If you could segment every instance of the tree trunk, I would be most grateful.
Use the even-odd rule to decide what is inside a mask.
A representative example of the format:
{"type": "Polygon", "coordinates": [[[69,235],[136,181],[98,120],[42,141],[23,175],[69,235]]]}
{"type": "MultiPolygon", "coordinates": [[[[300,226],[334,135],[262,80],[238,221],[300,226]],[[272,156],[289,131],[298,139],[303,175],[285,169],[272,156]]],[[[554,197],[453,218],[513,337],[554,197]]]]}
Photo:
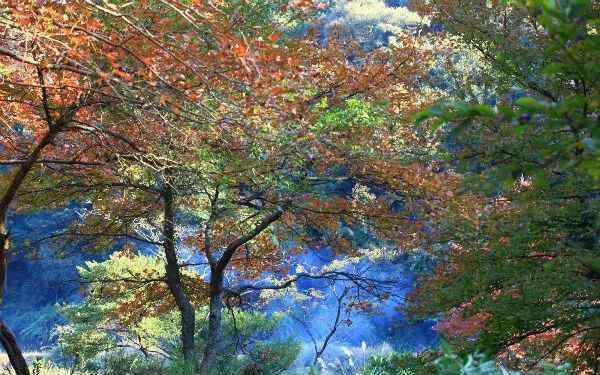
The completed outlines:
{"type": "MultiPolygon", "coordinates": [[[[44,148],[51,143],[58,131],[58,128],[51,128],[41,140],[31,153],[25,162],[18,169],[0,199],[0,305],[2,302],[6,283],[8,259],[8,254],[10,247],[10,234],[7,228],[6,223],[7,215],[9,208],[26,177],[41,154],[44,148]]],[[[30,373],[26,362],[12,332],[6,325],[2,319],[0,319],[0,341],[9,358],[11,364],[14,370],[17,375],[29,375],[30,373]]]]}
{"type": "MultiPolygon", "coordinates": [[[[30,374],[27,363],[17,343],[14,334],[0,317],[0,341],[16,374],[17,375],[28,375],[30,374]]],[[[8,252],[10,245],[10,240],[8,231],[6,229],[6,215],[0,212],[0,302],[1,302],[6,282],[6,274],[8,258],[8,252]]]]}
{"type": "Polygon", "coordinates": [[[250,231],[232,241],[225,249],[218,261],[212,260],[212,257],[208,251],[207,256],[211,265],[211,271],[209,311],[209,322],[204,355],[200,368],[200,375],[212,375],[214,372],[219,341],[221,337],[222,323],[223,295],[223,285],[224,273],[236,250],[259,235],[263,231],[282,216],[283,210],[280,206],[277,209],[266,216],[250,231]]]}
{"type": "Polygon", "coordinates": [[[223,300],[223,271],[211,269],[210,295],[209,308],[209,314],[208,329],[204,354],[200,369],[200,375],[212,375],[215,366],[218,346],[221,335],[221,328],[223,300]]]}
{"type": "MultiPolygon", "coordinates": [[[[13,333],[0,317],[0,341],[16,374],[17,375],[28,375],[30,374],[27,363],[25,359],[13,333]]],[[[7,271],[8,253],[10,246],[10,236],[6,228],[6,211],[0,212],[0,306],[4,295],[4,290],[6,283],[7,271]]]]}
{"type": "Polygon", "coordinates": [[[7,273],[8,253],[10,246],[10,236],[6,227],[6,215],[0,212],[0,304],[1,306],[4,295],[4,290],[6,285],[7,277],[7,273]]]}
{"type": "Polygon", "coordinates": [[[0,340],[6,352],[10,362],[16,374],[17,375],[30,375],[27,363],[17,343],[14,335],[8,327],[7,327],[2,319],[0,319],[0,340]]]}
{"type": "Polygon", "coordinates": [[[173,189],[167,182],[164,187],[163,197],[164,201],[164,221],[163,225],[164,239],[164,248],[166,259],[166,281],[170,291],[175,300],[177,306],[181,316],[181,338],[184,359],[196,369],[195,354],[195,311],[187,295],[181,279],[181,275],[178,263],[176,251],[175,222],[173,200],[174,200],[173,189]]]}
{"type": "MultiPolygon", "coordinates": [[[[14,334],[0,317],[0,341],[16,374],[17,375],[29,375],[30,373],[24,357],[17,343],[14,334]]],[[[9,235],[6,229],[5,222],[5,215],[0,214],[0,302],[3,295],[6,277],[7,254],[10,244],[9,239],[9,235]]]]}
{"type": "MultiPolygon", "coordinates": [[[[40,83],[46,119],[48,126],[48,130],[38,143],[32,150],[24,162],[17,169],[6,189],[0,197],[0,304],[2,303],[7,274],[8,253],[10,246],[10,235],[6,225],[7,214],[10,206],[23,182],[46,147],[51,144],[57,135],[71,120],[75,114],[76,109],[71,109],[56,121],[53,120],[49,110],[48,99],[42,70],[38,67],[38,75],[40,83]]],[[[0,340],[17,375],[30,375],[27,364],[17,343],[14,335],[0,317],[0,340]]]]}

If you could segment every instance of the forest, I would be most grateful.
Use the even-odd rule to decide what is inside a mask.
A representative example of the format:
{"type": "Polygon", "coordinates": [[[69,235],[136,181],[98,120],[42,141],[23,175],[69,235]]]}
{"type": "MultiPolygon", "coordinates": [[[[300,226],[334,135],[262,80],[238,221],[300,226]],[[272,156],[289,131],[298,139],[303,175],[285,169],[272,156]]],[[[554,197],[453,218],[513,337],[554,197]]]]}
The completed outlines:
{"type": "Polygon", "coordinates": [[[600,4],[599,0],[0,0],[0,375],[600,375],[600,4]]]}

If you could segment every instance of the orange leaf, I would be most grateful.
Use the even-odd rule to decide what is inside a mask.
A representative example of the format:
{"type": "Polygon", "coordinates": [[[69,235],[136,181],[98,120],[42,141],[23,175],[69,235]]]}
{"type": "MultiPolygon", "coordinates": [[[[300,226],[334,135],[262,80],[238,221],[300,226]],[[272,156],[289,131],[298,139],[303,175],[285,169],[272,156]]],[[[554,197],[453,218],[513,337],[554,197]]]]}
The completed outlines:
{"type": "Polygon", "coordinates": [[[271,42],[275,42],[280,39],[281,34],[279,33],[275,33],[271,34],[268,38],[271,42]]]}
{"type": "Polygon", "coordinates": [[[159,101],[160,105],[165,105],[167,102],[167,96],[163,94],[161,94],[159,98],[159,101]]]}
{"type": "Polygon", "coordinates": [[[236,44],[232,47],[232,51],[239,57],[243,57],[245,56],[247,52],[247,47],[242,44],[236,44]]]}
{"type": "Polygon", "coordinates": [[[271,93],[274,95],[278,95],[284,93],[286,91],[283,87],[279,86],[277,86],[272,88],[271,93]]]}

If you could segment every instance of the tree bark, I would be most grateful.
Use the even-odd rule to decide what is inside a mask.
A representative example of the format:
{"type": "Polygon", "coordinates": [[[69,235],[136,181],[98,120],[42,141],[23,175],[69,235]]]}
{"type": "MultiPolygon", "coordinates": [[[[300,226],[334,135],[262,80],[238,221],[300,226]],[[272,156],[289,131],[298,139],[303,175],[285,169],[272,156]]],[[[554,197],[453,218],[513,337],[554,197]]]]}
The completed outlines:
{"type": "Polygon", "coordinates": [[[0,318],[0,340],[8,356],[10,362],[16,374],[17,375],[30,375],[27,363],[17,343],[14,335],[10,329],[5,325],[4,321],[0,318]]]}
{"type": "Polygon", "coordinates": [[[176,252],[174,196],[173,188],[166,181],[163,192],[164,208],[164,221],[163,225],[164,243],[164,248],[166,259],[166,281],[170,291],[174,299],[181,316],[181,338],[183,355],[186,362],[192,365],[192,369],[196,369],[195,352],[195,312],[183,285],[176,252]]]}
{"type": "MultiPolygon", "coordinates": [[[[20,166],[0,198],[0,304],[3,298],[7,275],[8,254],[10,246],[10,234],[7,228],[7,216],[9,208],[26,177],[40,156],[44,148],[50,144],[60,129],[62,124],[58,126],[50,126],[48,131],[33,150],[26,160],[20,166]]],[[[17,375],[30,375],[27,364],[12,332],[0,317],[0,341],[9,358],[11,364],[17,375]]]]}
{"type": "Polygon", "coordinates": [[[247,233],[233,240],[225,249],[218,261],[213,261],[211,256],[207,254],[211,265],[211,278],[209,291],[210,295],[209,308],[209,322],[204,355],[200,368],[200,375],[212,375],[215,365],[219,341],[221,337],[222,324],[223,292],[223,286],[224,274],[227,267],[237,249],[241,246],[252,240],[261,233],[282,216],[284,210],[280,207],[276,207],[278,208],[266,216],[251,230],[247,233]]]}
{"type": "Polygon", "coordinates": [[[10,245],[10,235],[6,225],[8,210],[23,182],[41,154],[44,148],[50,144],[58,132],[58,128],[52,127],[40,141],[40,142],[34,149],[29,156],[19,167],[16,173],[13,177],[8,186],[0,198],[0,288],[0,301],[3,296],[6,278],[6,271],[8,252],[10,245]]]}
{"type": "MultiPolygon", "coordinates": [[[[30,375],[27,363],[13,333],[0,317],[0,341],[16,374],[17,375],[30,375]]],[[[5,223],[6,214],[0,214],[0,302],[3,295],[3,291],[5,286],[6,274],[7,255],[10,245],[10,239],[5,223]]]]}
{"type": "Polygon", "coordinates": [[[223,271],[211,269],[210,294],[209,308],[208,329],[203,359],[201,364],[200,371],[200,375],[211,375],[215,367],[219,341],[221,337],[223,301],[223,271]]]}

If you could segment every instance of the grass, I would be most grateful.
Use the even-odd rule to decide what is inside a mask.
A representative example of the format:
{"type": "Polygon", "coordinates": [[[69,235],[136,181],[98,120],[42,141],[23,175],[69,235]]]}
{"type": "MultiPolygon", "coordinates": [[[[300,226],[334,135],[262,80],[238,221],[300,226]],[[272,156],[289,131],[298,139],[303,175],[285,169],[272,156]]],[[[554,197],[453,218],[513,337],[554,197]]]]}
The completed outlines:
{"type": "MultiPolygon", "coordinates": [[[[86,375],[80,372],[69,369],[61,368],[45,360],[46,353],[40,352],[25,352],[24,356],[30,366],[31,375],[86,375]]],[[[8,357],[5,353],[0,353],[0,375],[14,375],[14,371],[12,369],[8,357]]]]}

